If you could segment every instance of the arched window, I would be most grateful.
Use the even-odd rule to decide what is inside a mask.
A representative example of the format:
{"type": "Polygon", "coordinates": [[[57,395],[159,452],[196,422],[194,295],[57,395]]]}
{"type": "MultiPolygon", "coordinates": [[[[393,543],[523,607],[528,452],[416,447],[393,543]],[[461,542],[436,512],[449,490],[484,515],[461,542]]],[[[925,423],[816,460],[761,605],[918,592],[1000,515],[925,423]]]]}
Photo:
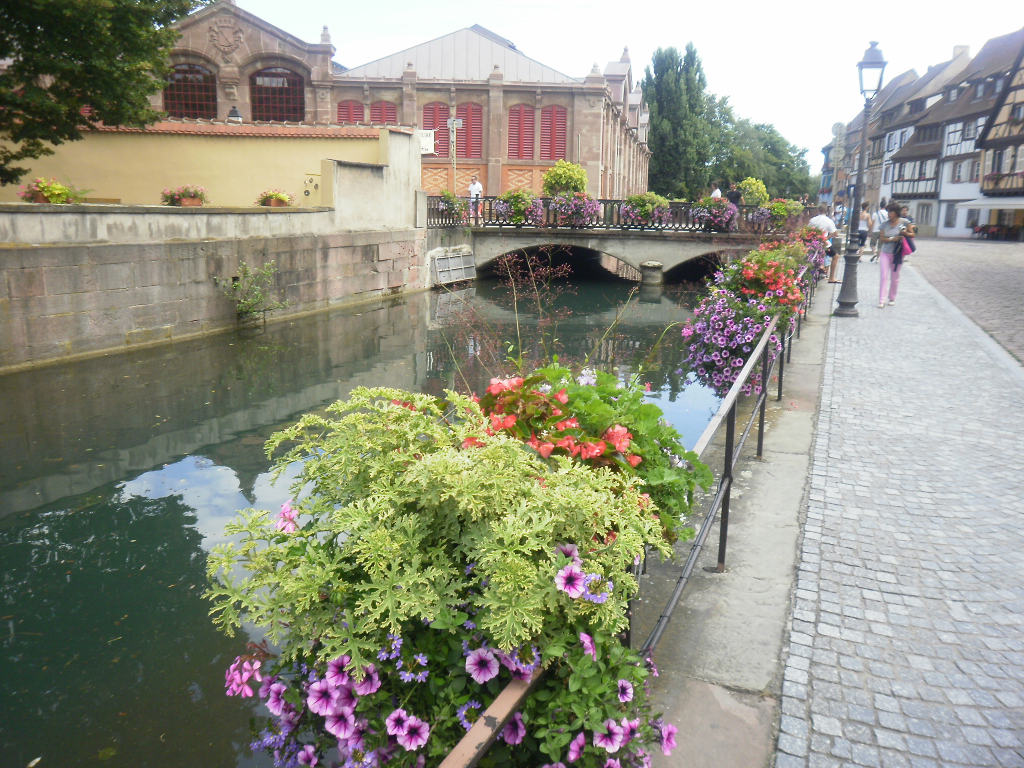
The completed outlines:
{"type": "Polygon", "coordinates": [[[337,122],[340,124],[362,123],[364,120],[364,107],[361,101],[347,100],[338,104],[337,113],[337,122]]]}
{"type": "Polygon", "coordinates": [[[519,104],[510,107],[508,122],[508,159],[532,160],[534,156],[534,135],[535,109],[531,105],[519,104]]]}
{"type": "Polygon", "coordinates": [[[561,159],[566,159],[566,137],[567,111],[563,106],[551,105],[543,108],[541,112],[541,160],[555,161],[561,159]]]}
{"type": "Polygon", "coordinates": [[[370,119],[372,124],[377,125],[397,125],[398,123],[396,104],[386,101],[379,101],[371,104],[370,109],[370,119]]]}
{"type": "Polygon", "coordinates": [[[435,131],[435,155],[439,157],[449,157],[449,131],[447,124],[450,113],[448,104],[441,102],[433,102],[423,106],[423,112],[422,129],[435,131]]]}
{"type": "Polygon", "coordinates": [[[217,115],[216,79],[212,72],[201,66],[194,64],[178,64],[173,67],[164,90],[164,109],[171,117],[190,118],[215,119],[217,115]]]}
{"type": "Polygon", "coordinates": [[[462,127],[457,129],[456,140],[456,157],[469,158],[482,158],[482,108],[479,104],[471,103],[465,103],[457,106],[456,111],[456,118],[462,120],[462,127]]]}
{"type": "Polygon", "coordinates": [[[287,69],[280,67],[270,67],[254,73],[250,76],[250,97],[252,108],[252,117],[254,121],[283,121],[299,122],[303,120],[305,115],[304,100],[304,82],[301,76],[287,69]]]}

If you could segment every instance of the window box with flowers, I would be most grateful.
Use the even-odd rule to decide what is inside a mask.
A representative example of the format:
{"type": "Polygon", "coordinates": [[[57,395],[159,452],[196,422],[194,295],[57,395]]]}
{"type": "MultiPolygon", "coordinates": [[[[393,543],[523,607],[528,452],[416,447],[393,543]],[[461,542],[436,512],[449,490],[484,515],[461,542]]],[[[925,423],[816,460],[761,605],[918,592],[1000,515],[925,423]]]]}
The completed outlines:
{"type": "Polygon", "coordinates": [[[161,200],[163,205],[186,207],[201,207],[207,200],[206,192],[204,188],[196,185],[184,185],[175,189],[164,189],[161,194],[161,200]]]}
{"type": "Polygon", "coordinates": [[[86,190],[78,190],[70,185],[66,185],[52,178],[48,179],[40,177],[33,180],[29,183],[20,187],[18,194],[25,201],[37,203],[61,204],[78,203],[83,202],[86,190]]]}
{"type": "Polygon", "coordinates": [[[256,198],[256,205],[270,207],[286,207],[291,205],[292,201],[292,197],[281,190],[273,189],[264,191],[256,198]]]}

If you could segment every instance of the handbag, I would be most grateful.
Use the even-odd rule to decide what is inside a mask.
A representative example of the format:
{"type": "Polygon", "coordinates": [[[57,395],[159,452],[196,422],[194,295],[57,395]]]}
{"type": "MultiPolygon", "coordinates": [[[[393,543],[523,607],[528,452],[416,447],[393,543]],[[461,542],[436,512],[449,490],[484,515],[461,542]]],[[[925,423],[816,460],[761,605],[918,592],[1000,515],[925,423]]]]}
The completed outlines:
{"type": "Polygon", "coordinates": [[[899,254],[904,257],[910,255],[915,250],[909,242],[907,236],[900,239],[899,254]]]}

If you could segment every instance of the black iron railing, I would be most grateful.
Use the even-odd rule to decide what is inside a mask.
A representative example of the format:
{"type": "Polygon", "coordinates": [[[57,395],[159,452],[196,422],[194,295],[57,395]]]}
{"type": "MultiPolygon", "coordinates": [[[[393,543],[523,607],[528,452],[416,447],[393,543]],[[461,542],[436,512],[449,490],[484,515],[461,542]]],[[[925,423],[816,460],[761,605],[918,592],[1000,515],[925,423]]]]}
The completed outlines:
{"type": "Polygon", "coordinates": [[[567,221],[551,205],[551,198],[539,198],[543,207],[539,222],[513,222],[511,214],[503,213],[498,197],[483,197],[474,202],[466,198],[460,200],[460,210],[454,210],[451,201],[439,196],[429,196],[427,200],[427,228],[468,227],[589,229],[679,232],[734,232],[763,235],[779,233],[804,223],[802,216],[800,221],[775,223],[765,213],[765,209],[755,206],[739,205],[737,214],[727,227],[718,227],[708,223],[698,210],[698,203],[674,202],[670,204],[668,216],[656,222],[634,223],[623,211],[626,201],[609,199],[597,200],[599,211],[584,224],[567,221]]]}

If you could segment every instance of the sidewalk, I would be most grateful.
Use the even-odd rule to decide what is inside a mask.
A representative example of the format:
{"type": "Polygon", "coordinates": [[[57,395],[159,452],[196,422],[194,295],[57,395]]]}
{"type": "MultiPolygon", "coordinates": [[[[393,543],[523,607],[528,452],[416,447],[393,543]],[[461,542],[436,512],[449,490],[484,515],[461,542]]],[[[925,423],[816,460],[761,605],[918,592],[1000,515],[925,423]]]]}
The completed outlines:
{"type": "MultiPolygon", "coordinates": [[[[764,460],[742,459],[733,500],[726,573],[712,573],[718,537],[715,529],[655,656],[662,674],[654,683],[655,705],[680,727],[676,753],[655,759],[656,766],[735,768],[814,766],[1024,766],[1024,463],[1017,448],[1024,442],[1024,368],[928,284],[912,265],[904,270],[897,306],[877,309],[878,263],[860,262],[858,318],[830,317],[840,287],[823,283],[786,372],[783,402],[770,401],[764,460]]],[[[643,584],[636,640],[655,619],[674,583],[676,568],[653,567],[643,584]]]]}

